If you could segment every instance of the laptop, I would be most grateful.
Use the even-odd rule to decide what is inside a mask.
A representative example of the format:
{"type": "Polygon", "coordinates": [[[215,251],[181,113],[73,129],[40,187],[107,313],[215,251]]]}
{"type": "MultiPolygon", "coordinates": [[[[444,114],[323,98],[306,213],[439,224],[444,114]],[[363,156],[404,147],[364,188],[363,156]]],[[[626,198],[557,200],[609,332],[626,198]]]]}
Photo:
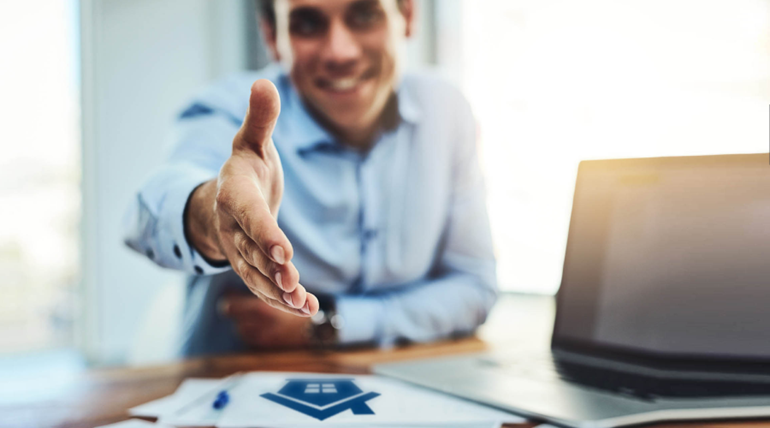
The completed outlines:
{"type": "Polygon", "coordinates": [[[770,417],[770,160],[767,154],[583,161],[579,166],[561,285],[556,297],[556,315],[550,350],[478,354],[378,365],[375,372],[566,427],[614,427],[668,420],[770,417]]]}

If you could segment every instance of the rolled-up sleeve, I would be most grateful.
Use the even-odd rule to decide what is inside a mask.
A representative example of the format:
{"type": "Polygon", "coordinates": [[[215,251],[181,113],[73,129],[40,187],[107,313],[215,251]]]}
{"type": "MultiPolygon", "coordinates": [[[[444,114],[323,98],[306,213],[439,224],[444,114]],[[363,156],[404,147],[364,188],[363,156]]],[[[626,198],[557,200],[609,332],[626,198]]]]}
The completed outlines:
{"type": "Polygon", "coordinates": [[[367,342],[385,345],[404,339],[416,342],[425,342],[460,335],[470,334],[484,322],[497,297],[496,265],[486,204],[484,181],[477,154],[475,121],[467,102],[459,102],[458,138],[453,157],[451,202],[442,246],[431,276],[417,282],[404,285],[393,291],[367,295],[348,296],[342,295],[337,298],[337,310],[344,323],[339,332],[339,341],[343,344],[367,342]]]}
{"type": "Polygon", "coordinates": [[[174,125],[169,154],[166,160],[143,184],[131,202],[124,216],[124,240],[127,245],[161,266],[199,275],[219,273],[230,268],[228,264],[216,265],[210,263],[189,244],[185,235],[184,215],[190,195],[200,184],[217,177],[219,170],[230,154],[232,140],[240,126],[237,109],[223,107],[221,99],[206,100],[205,95],[202,100],[196,100],[182,113],[174,125]]]}

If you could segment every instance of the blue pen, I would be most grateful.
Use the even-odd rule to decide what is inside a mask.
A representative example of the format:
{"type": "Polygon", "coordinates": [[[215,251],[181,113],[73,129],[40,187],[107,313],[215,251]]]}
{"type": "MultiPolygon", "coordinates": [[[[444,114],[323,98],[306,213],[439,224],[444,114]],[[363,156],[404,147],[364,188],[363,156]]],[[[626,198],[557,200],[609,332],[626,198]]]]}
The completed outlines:
{"type": "Polygon", "coordinates": [[[244,377],[242,371],[221,380],[217,387],[216,387],[176,410],[173,414],[177,416],[197,406],[203,405],[207,402],[211,403],[212,408],[216,410],[221,410],[229,403],[230,399],[229,391],[239,383],[244,377]],[[209,401],[214,394],[216,394],[213,402],[209,401]]]}
{"type": "Polygon", "coordinates": [[[218,393],[217,397],[212,404],[212,407],[216,410],[220,410],[224,408],[229,402],[230,397],[227,391],[228,390],[223,390],[218,393]]]}

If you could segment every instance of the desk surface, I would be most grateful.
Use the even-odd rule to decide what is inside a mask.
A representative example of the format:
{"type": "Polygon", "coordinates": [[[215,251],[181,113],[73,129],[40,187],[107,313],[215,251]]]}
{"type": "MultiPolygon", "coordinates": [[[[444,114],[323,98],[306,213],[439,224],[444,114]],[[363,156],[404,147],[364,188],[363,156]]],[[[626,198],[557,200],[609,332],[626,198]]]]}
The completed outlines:
{"type": "MultiPolygon", "coordinates": [[[[366,374],[371,365],[381,362],[430,357],[439,355],[475,352],[512,345],[532,347],[546,345],[553,311],[551,299],[524,297],[505,297],[498,305],[478,338],[388,350],[362,350],[326,353],[299,351],[260,353],[181,361],[160,366],[148,367],[100,369],[88,371],[59,386],[53,394],[48,390],[47,398],[8,405],[0,404],[0,427],[49,427],[90,428],[127,419],[127,408],[170,394],[186,377],[222,377],[238,371],[263,370],[366,374]],[[511,332],[511,325],[526,325],[527,329],[521,329],[511,332]]],[[[770,428],[770,422],[701,423],[657,425],[661,428],[707,427],[712,428],[770,428]]],[[[526,427],[530,425],[509,425],[526,427]]]]}

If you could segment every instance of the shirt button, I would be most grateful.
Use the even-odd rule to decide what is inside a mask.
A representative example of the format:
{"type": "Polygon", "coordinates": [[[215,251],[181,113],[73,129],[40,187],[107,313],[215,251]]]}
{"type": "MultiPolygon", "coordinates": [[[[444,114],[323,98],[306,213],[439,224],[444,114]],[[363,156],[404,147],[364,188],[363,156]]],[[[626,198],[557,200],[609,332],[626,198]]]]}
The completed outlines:
{"type": "Polygon", "coordinates": [[[174,253],[176,257],[180,259],[182,258],[182,254],[180,249],[178,245],[176,243],[173,248],[174,253]]]}
{"type": "Polygon", "coordinates": [[[199,266],[195,265],[197,266],[194,266],[194,269],[197,274],[202,275],[204,273],[203,269],[199,266]]]}
{"type": "Polygon", "coordinates": [[[373,229],[368,229],[364,231],[364,239],[369,240],[374,239],[377,235],[378,234],[377,230],[373,229]]]}
{"type": "Polygon", "coordinates": [[[151,259],[154,259],[154,251],[151,249],[147,249],[146,252],[146,256],[151,259]]]}

